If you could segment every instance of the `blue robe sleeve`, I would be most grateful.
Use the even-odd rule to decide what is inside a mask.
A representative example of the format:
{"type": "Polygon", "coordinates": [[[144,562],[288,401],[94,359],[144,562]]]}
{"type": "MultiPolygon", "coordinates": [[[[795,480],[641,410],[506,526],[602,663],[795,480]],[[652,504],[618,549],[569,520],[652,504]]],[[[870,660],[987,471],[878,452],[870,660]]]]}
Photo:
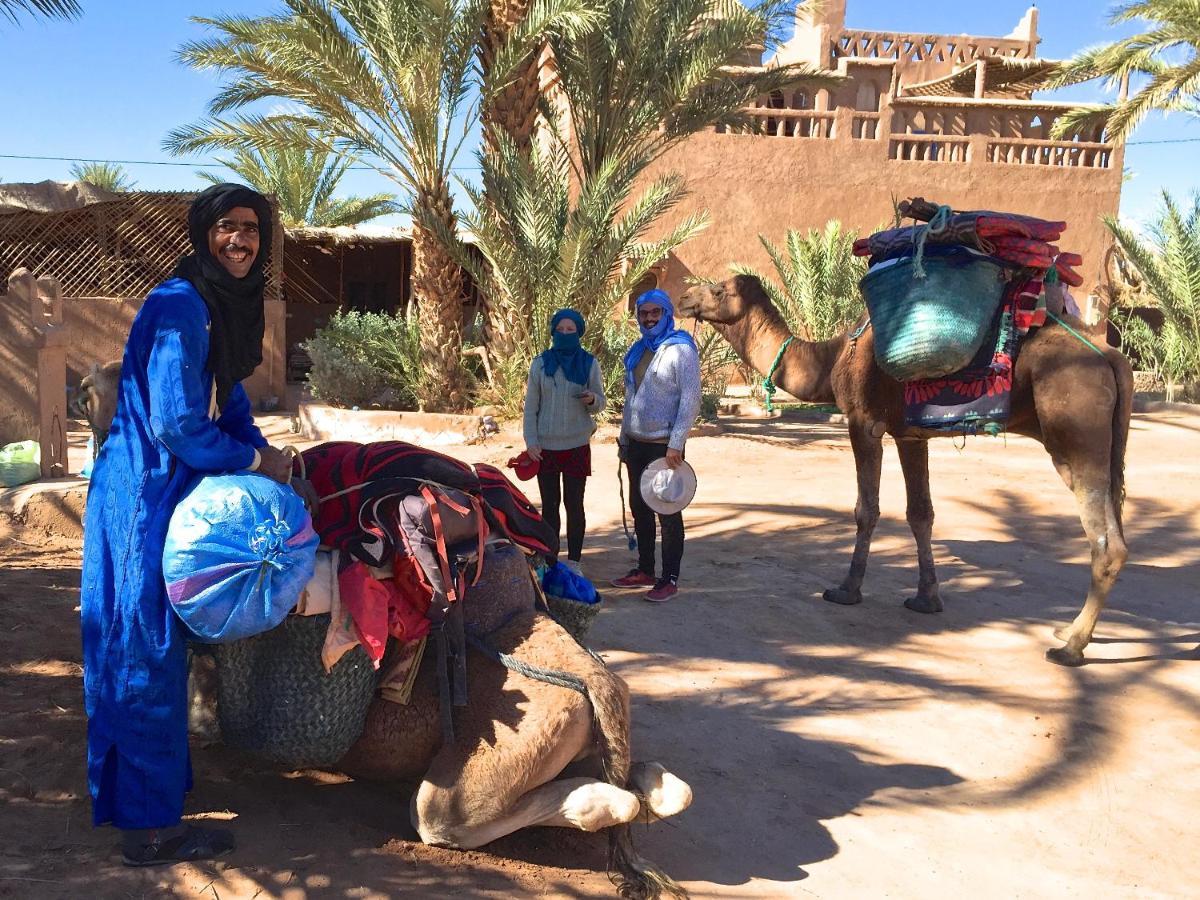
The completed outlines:
{"type": "Polygon", "coordinates": [[[219,428],[231,437],[255,448],[265,447],[268,443],[254,422],[250,402],[243,386],[240,382],[233,386],[228,399],[216,423],[219,428]]]}
{"type": "Polygon", "coordinates": [[[212,379],[203,368],[207,353],[207,332],[179,317],[159,322],[149,356],[147,369],[152,433],[170,452],[196,472],[219,472],[249,468],[254,462],[255,449],[247,440],[240,440],[220,428],[208,415],[212,379]]]}

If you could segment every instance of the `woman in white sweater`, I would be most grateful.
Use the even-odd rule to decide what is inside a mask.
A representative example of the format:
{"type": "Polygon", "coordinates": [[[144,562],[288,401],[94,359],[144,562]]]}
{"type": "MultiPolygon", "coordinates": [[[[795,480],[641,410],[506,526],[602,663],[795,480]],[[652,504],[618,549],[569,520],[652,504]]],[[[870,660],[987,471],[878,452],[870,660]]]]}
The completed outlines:
{"type": "Polygon", "coordinates": [[[524,410],[524,438],[529,456],[539,461],[538,482],[542,500],[542,515],[557,536],[560,529],[559,505],[565,503],[568,550],[566,565],[578,573],[586,525],[583,502],[587,477],[591,474],[590,438],[596,427],[594,418],[606,404],[598,362],[579,344],[587,326],[581,314],[571,309],[561,309],[554,313],[550,322],[551,347],[533,360],[529,377],[524,410]]]}

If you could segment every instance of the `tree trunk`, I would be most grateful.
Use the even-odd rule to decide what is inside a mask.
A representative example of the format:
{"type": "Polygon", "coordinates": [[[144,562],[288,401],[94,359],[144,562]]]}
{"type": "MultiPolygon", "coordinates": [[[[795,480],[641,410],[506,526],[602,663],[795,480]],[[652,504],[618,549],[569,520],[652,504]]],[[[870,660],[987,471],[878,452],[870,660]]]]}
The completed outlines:
{"type": "Polygon", "coordinates": [[[451,411],[466,408],[468,399],[462,362],[462,334],[463,276],[460,268],[438,238],[422,220],[439,223],[446,234],[455,235],[457,222],[447,184],[443,180],[432,191],[419,191],[415,199],[419,214],[413,220],[413,264],[412,285],[417,304],[420,334],[422,377],[416,391],[420,407],[427,411],[451,411]]]}
{"type": "MultiPolygon", "coordinates": [[[[539,53],[533,52],[520,65],[513,80],[504,87],[482,110],[485,146],[494,147],[494,135],[497,130],[507,133],[522,152],[529,149],[536,124],[540,85],[539,53]]],[[[485,75],[490,73],[497,55],[513,30],[527,15],[531,0],[493,0],[479,45],[480,64],[485,75]]]]}
{"type": "MultiPolygon", "coordinates": [[[[535,52],[525,59],[518,69],[513,80],[485,105],[481,113],[485,153],[495,151],[498,132],[507,134],[523,154],[530,150],[537,121],[540,92],[540,54],[535,52]]],[[[480,64],[485,76],[490,73],[497,55],[513,30],[527,15],[531,0],[492,0],[479,45],[480,64]]],[[[496,358],[507,359],[516,349],[515,327],[496,295],[500,287],[493,281],[479,286],[483,303],[484,340],[496,358]]]]}

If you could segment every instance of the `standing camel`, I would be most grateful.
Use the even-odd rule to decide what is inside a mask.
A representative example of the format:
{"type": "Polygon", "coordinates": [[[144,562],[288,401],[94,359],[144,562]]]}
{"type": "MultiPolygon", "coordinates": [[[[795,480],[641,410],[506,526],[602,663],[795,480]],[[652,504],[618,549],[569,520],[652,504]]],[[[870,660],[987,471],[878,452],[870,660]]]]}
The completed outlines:
{"type": "MultiPolygon", "coordinates": [[[[1023,340],[1015,365],[1008,430],[1041,441],[1059,474],[1074,495],[1091,549],[1091,584],[1084,607],[1071,624],[1054,632],[1065,644],[1047,651],[1047,658],[1061,665],[1080,665],[1105,601],[1128,555],[1123,533],[1124,462],[1132,404],[1132,371],[1121,352],[1101,344],[1099,353],[1056,324],[1038,329],[1023,340]]],[[[847,418],[857,472],[856,541],[849,572],[840,586],[824,591],[824,600],[845,605],[859,604],[871,539],[878,518],[883,434],[894,437],[907,489],[907,518],[916,540],[919,570],[918,593],[904,602],[907,609],[930,614],[942,610],[932,551],[933,510],[929,486],[927,440],[947,433],[906,426],[902,385],[879,370],[874,357],[873,331],[868,329],[855,340],[845,334],[829,341],[811,342],[797,338],[787,347],[771,380],[799,400],[836,403],[847,418]]],[[[743,274],[719,284],[698,286],[688,291],[678,305],[678,314],[710,322],[726,338],[743,361],[765,373],[791,332],[757,279],[743,274]]]]}

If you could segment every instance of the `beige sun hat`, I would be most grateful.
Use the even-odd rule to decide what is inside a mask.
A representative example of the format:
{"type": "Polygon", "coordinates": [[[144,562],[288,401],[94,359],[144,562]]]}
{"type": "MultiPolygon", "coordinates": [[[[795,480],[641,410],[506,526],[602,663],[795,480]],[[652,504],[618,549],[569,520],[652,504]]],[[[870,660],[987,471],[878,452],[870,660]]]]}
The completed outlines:
{"type": "Polygon", "coordinates": [[[668,468],[665,458],[659,458],[650,463],[643,472],[640,482],[640,490],[645,503],[657,513],[667,515],[679,512],[688,506],[694,497],[697,487],[697,479],[694,469],[685,460],[675,469],[668,468]]]}

